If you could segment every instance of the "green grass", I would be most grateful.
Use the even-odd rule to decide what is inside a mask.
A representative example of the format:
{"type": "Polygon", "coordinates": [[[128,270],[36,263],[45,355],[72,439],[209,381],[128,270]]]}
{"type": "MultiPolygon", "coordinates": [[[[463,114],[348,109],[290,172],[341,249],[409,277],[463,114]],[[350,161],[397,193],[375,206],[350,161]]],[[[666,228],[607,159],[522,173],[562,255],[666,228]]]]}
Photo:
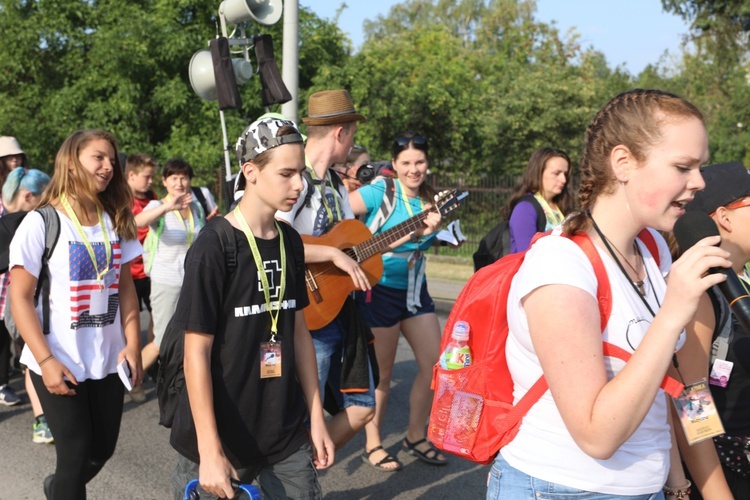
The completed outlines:
{"type": "Polygon", "coordinates": [[[463,257],[457,257],[437,255],[431,255],[427,254],[427,263],[426,274],[428,278],[451,279],[449,280],[466,281],[473,273],[473,264],[471,259],[463,257]]]}

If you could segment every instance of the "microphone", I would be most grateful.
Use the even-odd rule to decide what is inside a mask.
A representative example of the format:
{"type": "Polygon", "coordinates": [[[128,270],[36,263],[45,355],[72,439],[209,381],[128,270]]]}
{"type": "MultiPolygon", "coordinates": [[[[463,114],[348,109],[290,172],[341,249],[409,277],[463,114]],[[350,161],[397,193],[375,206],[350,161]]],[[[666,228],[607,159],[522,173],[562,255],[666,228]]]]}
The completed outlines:
{"type": "MultiPolygon", "coordinates": [[[[674,234],[682,252],[696,244],[699,240],[710,236],[719,235],[719,231],[713,219],[702,211],[690,211],[678,219],[674,227],[674,234]]],[[[717,285],[718,289],[727,300],[733,313],[746,332],[750,332],[750,297],[737,274],[730,268],[710,268],[709,273],[721,273],[727,275],[727,280],[717,285]]]]}

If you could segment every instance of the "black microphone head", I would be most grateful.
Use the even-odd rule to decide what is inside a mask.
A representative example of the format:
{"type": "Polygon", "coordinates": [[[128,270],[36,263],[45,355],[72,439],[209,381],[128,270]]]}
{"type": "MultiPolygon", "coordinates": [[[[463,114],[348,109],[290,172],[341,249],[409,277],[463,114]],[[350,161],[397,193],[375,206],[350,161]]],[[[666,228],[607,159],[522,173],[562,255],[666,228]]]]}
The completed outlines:
{"type": "Polygon", "coordinates": [[[719,235],[718,228],[712,218],[704,212],[698,211],[688,211],[681,217],[676,222],[673,230],[675,238],[683,252],[704,238],[711,236],[719,235]]]}

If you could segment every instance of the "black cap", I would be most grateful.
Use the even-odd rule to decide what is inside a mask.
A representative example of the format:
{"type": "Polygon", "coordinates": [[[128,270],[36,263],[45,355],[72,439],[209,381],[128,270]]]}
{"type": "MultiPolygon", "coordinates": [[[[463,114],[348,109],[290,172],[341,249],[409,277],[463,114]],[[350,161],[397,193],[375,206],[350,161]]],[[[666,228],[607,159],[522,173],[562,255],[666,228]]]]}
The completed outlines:
{"type": "Polygon", "coordinates": [[[701,167],[701,173],[706,184],[705,188],[695,194],[694,200],[685,206],[687,211],[700,211],[710,215],[718,209],[746,196],[750,196],[750,173],[741,162],[729,162],[701,167]]]}

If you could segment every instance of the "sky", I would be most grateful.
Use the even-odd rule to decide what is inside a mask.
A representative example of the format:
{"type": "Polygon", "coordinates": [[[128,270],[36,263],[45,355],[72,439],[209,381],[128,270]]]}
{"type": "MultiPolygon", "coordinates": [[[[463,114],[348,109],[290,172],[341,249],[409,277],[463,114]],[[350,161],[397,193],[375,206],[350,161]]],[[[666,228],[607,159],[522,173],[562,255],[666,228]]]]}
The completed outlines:
{"type": "MultiPolygon", "coordinates": [[[[544,22],[554,22],[564,35],[570,28],[575,28],[583,48],[592,47],[604,53],[610,66],[622,66],[635,76],[649,64],[658,62],[666,50],[674,57],[679,56],[682,37],[688,32],[688,25],[678,16],[663,12],[660,0],[538,0],[536,18],[544,22]]],[[[403,0],[346,0],[347,7],[339,18],[339,28],[350,37],[356,51],[363,41],[363,21],[373,20],[379,15],[387,15],[391,6],[399,3],[403,0]]],[[[322,18],[334,19],[337,10],[345,0],[299,0],[300,5],[310,9],[322,18]]]]}

